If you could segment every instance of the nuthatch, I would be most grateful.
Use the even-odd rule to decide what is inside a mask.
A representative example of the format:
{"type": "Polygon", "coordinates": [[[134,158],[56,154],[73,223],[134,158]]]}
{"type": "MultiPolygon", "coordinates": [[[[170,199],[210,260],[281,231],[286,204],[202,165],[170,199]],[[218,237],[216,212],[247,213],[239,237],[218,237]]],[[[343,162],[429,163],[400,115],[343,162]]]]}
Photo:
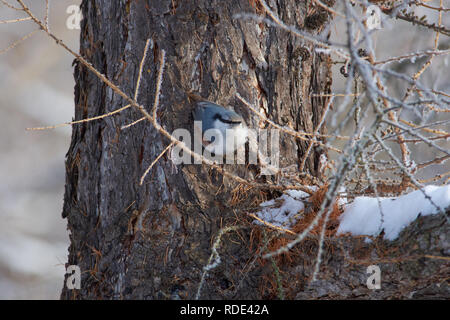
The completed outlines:
{"type": "Polygon", "coordinates": [[[208,101],[203,100],[196,95],[189,93],[189,97],[197,103],[193,114],[195,127],[196,125],[198,129],[201,123],[202,141],[206,150],[217,155],[224,155],[230,153],[232,153],[241,146],[244,145],[247,139],[247,128],[242,117],[234,111],[208,101]]]}

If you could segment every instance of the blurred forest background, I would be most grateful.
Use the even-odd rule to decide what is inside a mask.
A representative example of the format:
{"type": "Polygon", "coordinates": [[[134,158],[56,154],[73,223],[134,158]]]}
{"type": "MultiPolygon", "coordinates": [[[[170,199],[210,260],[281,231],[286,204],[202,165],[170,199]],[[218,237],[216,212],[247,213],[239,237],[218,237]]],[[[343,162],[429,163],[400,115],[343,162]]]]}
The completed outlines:
{"type": "MultiPolygon", "coordinates": [[[[71,121],[74,111],[73,90],[74,86],[72,58],[52,41],[42,32],[37,32],[0,56],[0,239],[0,299],[58,299],[63,284],[69,239],[66,228],[66,222],[61,216],[65,181],[64,172],[64,159],[70,143],[71,127],[66,127],[55,130],[39,131],[26,131],[26,127],[34,127],[71,121]]],[[[82,1],[66,0],[50,1],[49,12],[49,22],[51,30],[72,48],[78,51],[79,41],[79,29],[67,29],[66,22],[71,14],[65,12],[70,5],[79,5],[82,1]]],[[[37,28],[33,22],[26,21],[0,25],[0,50],[3,50],[37,28]]],[[[0,2],[0,20],[23,18],[25,14],[10,9],[0,2]]],[[[45,1],[34,1],[26,1],[39,18],[43,18],[45,14],[45,1]]],[[[10,4],[17,5],[13,0],[10,4]]]]}
{"type": "MultiPolygon", "coordinates": [[[[65,220],[61,218],[65,179],[64,174],[64,159],[70,143],[71,127],[42,131],[25,131],[29,127],[39,127],[67,122],[72,120],[74,110],[72,57],[59,47],[43,32],[37,32],[8,51],[3,50],[37,28],[31,20],[17,23],[0,24],[0,240],[0,299],[58,299],[62,288],[69,243],[65,220]]],[[[416,51],[433,50],[435,32],[406,22],[391,19],[374,36],[377,61],[416,51]]],[[[81,0],[54,0],[49,2],[49,28],[71,48],[78,52],[79,30],[67,28],[66,22],[72,14],[65,12],[70,5],[80,5],[81,0]]],[[[450,59],[447,54],[434,57],[432,66],[421,76],[421,82],[432,88],[446,93],[450,92],[450,59]]],[[[412,76],[425,61],[426,57],[401,62],[391,66],[395,70],[412,76]]],[[[341,63],[333,67],[333,93],[343,93],[345,79],[339,71],[341,63]]],[[[346,42],[345,23],[337,21],[331,29],[333,41],[346,42]]],[[[0,2],[0,21],[26,17],[23,13],[12,10],[0,2]]],[[[25,1],[39,18],[43,18],[46,10],[44,1],[25,1]]],[[[423,177],[430,177],[450,170],[441,165],[429,167],[422,173],[423,177]]],[[[416,16],[427,15],[429,22],[437,22],[437,12],[416,7],[416,16]]],[[[406,87],[395,83],[390,84],[390,93],[402,97],[406,87]]],[[[441,35],[438,50],[450,49],[450,38],[441,35]]],[[[416,162],[422,162],[435,156],[425,153],[414,152],[416,162]]],[[[441,24],[450,28],[450,15],[445,13],[441,24]]],[[[440,0],[426,2],[431,6],[439,7],[440,0]]],[[[341,99],[337,98],[333,105],[338,106],[341,99]]]]}

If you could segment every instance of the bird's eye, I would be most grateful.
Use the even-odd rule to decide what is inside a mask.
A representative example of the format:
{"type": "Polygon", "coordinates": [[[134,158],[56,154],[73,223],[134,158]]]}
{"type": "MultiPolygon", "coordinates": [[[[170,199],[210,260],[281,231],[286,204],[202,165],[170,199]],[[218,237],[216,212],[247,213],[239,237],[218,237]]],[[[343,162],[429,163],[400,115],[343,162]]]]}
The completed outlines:
{"type": "Polygon", "coordinates": [[[223,122],[223,123],[232,124],[239,124],[242,122],[239,120],[233,120],[228,117],[219,117],[219,120],[223,122]]]}

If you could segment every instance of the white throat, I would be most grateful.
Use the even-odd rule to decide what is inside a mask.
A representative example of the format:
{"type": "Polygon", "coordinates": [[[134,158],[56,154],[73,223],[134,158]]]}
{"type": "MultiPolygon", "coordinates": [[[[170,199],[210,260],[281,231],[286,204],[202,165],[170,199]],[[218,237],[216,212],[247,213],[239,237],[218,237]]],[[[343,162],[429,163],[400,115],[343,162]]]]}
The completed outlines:
{"type": "Polygon", "coordinates": [[[232,125],[221,121],[217,119],[214,122],[214,129],[207,130],[205,133],[206,138],[208,138],[204,140],[210,140],[209,137],[214,135],[214,141],[208,145],[205,149],[212,153],[216,154],[221,155],[232,153],[240,147],[245,144],[247,140],[248,130],[246,126],[242,123],[238,125],[232,125]]]}

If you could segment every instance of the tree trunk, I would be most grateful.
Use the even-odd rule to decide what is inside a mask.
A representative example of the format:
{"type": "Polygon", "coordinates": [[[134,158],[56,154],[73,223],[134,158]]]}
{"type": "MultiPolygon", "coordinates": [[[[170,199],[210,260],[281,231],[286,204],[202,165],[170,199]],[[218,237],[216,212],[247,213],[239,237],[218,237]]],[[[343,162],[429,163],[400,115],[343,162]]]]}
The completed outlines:
{"type": "MultiPolygon", "coordinates": [[[[142,121],[126,129],[120,128],[142,117],[137,110],[130,108],[112,116],[74,126],[66,163],[66,185],[63,214],[68,220],[71,241],[68,263],[81,268],[81,290],[70,290],[64,287],[61,299],[191,299],[195,297],[219,231],[228,226],[251,226],[245,210],[259,201],[274,196],[273,191],[253,188],[240,184],[206,165],[174,165],[166,153],[153,167],[141,186],[139,182],[144,172],[169,143],[148,121],[142,121]]],[[[151,38],[151,46],[144,66],[138,102],[151,110],[154,101],[160,49],[166,50],[166,60],[158,113],[158,121],[170,132],[177,128],[190,128],[192,106],[185,92],[195,92],[207,100],[226,106],[233,106],[245,119],[251,129],[266,124],[234,96],[238,93],[280,125],[311,132],[316,128],[326,103],[325,99],[312,97],[313,93],[329,92],[331,84],[329,56],[315,52],[313,45],[283,30],[252,21],[232,18],[237,13],[264,14],[257,1],[249,0],[230,1],[206,0],[115,1],[93,0],[82,2],[83,19],[81,28],[80,53],[98,70],[133,98],[146,39],[151,38]]],[[[227,231],[222,237],[219,249],[220,261],[205,277],[199,297],[205,299],[241,298],[256,299],[273,297],[272,293],[264,289],[266,279],[262,275],[272,272],[270,265],[253,260],[256,249],[251,227],[227,231]]],[[[75,120],[102,115],[124,106],[128,103],[79,63],[75,64],[75,120]]],[[[306,18],[305,2],[293,0],[272,0],[268,4],[284,22],[316,34],[323,31],[327,19],[306,18]]],[[[280,133],[280,167],[299,164],[309,144],[280,133]]],[[[258,172],[256,166],[224,165],[225,170],[252,181],[258,172]]],[[[305,164],[305,171],[316,176],[321,149],[313,149],[305,164]]],[[[270,176],[256,178],[260,182],[276,179],[270,176]]]]}
{"type": "MultiPolygon", "coordinates": [[[[446,299],[450,298],[450,288],[448,279],[450,272],[449,254],[450,250],[450,226],[443,214],[420,217],[401,232],[398,238],[394,241],[384,240],[380,237],[369,243],[362,238],[349,237],[327,241],[324,252],[320,276],[318,280],[300,290],[286,286],[293,299],[301,299],[446,299]],[[379,268],[380,288],[368,288],[367,283],[373,273],[368,266],[375,266],[379,268]]],[[[312,267],[308,266],[314,259],[314,254],[309,254],[310,251],[314,252],[317,247],[316,240],[302,243],[301,248],[307,254],[303,258],[305,271],[312,267]]],[[[302,279],[302,275],[293,266],[285,265],[284,270],[287,278],[293,279],[298,278],[302,279]]]]}

